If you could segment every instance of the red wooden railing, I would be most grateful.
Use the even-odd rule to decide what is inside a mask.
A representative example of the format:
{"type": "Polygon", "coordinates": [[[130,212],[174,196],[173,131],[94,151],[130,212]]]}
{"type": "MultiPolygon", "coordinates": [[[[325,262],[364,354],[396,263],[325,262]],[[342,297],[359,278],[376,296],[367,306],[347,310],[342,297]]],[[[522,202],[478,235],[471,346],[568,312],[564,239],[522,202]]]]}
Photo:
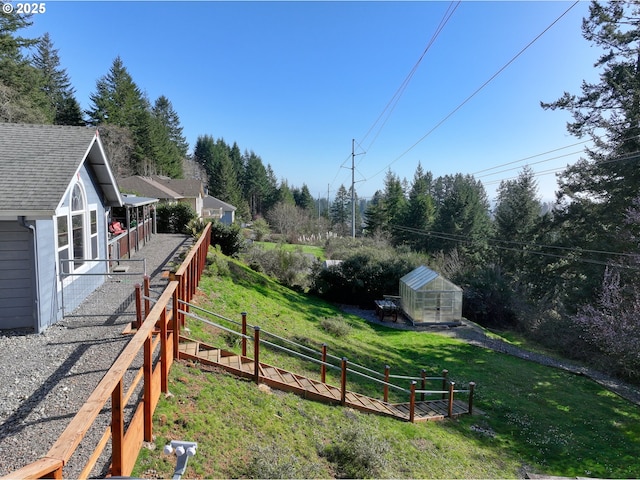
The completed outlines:
{"type": "Polygon", "coordinates": [[[111,421],[91,455],[79,474],[73,477],[88,478],[110,439],[112,448],[110,476],[128,476],[132,471],[143,442],[152,440],[152,417],[162,392],[167,392],[169,371],[174,359],[178,358],[179,329],[184,319],[177,315],[179,300],[188,301],[193,297],[206,263],[206,255],[210,244],[211,227],[209,223],[152,309],[148,313],[127,345],[64,431],[44,457],[9,474],[2,479],[65,478],[64,469],[100,413],[110,401],[111,421]],[[142,380],[143,394],[130,421],[125,423],[125,408],[142,380]],[[140,351],[143,351],[143,365],[130,385],[125,385],[124,378],[140,351]]]}

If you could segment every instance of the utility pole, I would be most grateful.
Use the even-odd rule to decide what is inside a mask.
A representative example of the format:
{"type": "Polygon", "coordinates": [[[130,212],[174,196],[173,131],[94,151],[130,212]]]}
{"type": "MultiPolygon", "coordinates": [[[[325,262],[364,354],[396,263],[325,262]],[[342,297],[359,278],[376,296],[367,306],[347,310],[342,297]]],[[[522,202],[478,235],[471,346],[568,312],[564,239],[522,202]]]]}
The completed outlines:
{"type": "Polygon", "coordinates": [[[356,218],[355,211],[356,211],[355,206],[355,139],[352,139],[352,165],[351,169],[352,171],[351,196],[352,218],[352,238],[355,238],[355,231],[356,233],[355,222],[356,218]]]}

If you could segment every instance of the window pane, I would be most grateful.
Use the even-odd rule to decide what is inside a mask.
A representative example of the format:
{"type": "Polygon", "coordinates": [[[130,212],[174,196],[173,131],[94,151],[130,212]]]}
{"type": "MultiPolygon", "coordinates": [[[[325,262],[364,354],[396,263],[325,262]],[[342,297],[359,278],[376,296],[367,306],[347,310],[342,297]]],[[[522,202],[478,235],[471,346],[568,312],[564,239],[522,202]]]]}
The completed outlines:
{"type": "Polygon", "coordinates": [[[68,224],[67,215],[62,217],[57,217],[57,226],[58,244],[58,248],[60,248],[68,245],[69,241],[68,230],[68,224]]]}
{"type": "Polygon", "coordinates": [[[92,235],[97,234],[97,213],[94,209],[90,212],[91,224],[91,233],[92,235]]]}
{"type": "MultiPolygon", "coordinates": [[[[72,227],[73,249],[73,255],[74,259],[78,260],[84,258],[84,230],[83,226],[84,222],[84,215],[82,214],[72,215],[72,227]]],[[[82,262],[74,262],[74,265],[77,266],[82,265],[82,262]]]]}
{"type": "Polygon", "coordinates": [[[84,209],[84,204],[82,195],[82,191],[79,185],[77,184],[73,187],[71,203],[72,211],[80,211],[84,209]]]}

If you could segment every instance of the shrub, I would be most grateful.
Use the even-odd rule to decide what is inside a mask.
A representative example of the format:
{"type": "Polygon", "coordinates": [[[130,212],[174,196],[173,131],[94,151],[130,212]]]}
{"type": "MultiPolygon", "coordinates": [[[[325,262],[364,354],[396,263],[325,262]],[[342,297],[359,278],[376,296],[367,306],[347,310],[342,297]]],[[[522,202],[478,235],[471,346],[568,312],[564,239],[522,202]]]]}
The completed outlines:
{"type": "Polygon", "coordinates": [[[387,456],[390,450],[390,445],[375,429],[362,422],[357,422],[349,424],[341,430],[334,441],[323,449],[320,453],[336,466],[337,478],[378,478],[383,477],[388,464],[387,456]]]}
{"type": "Polygon", "coordinates": [[[225,225],[218,221],[212,222],[211,237],[211,245],[216,246],[220,246],[222,253],[228,256],[237,256],[243,247],[245,242],[239,226],[235,224],[229,225],[225,225]]]}
{"type": "Polygon", "coordinates": [[[193,219],[197,218],[196,212],[188,205],[184,203],[170,204],[163,203],[158,206],[156,212],[156,224],[159,233],[181,233],[186,234],[190,233],[188,229],[188,225],[193,219]]]}
{"type": "Polygon", "coordinates": [[[274,249],[266,250],[258,246],[254,246],[244,253],[244,261],[255,271],[264,273],[276,279],[282,284],[289,287],[303,291],[309,288],[310,283],[309,276],[313,262],[309,256],[303,253],[301,248],[292,251],[287,249],[281,244],[274,249]]]}
{"type": "Polygon", "coordinates": [[[252,448],[252,456],[246,466],[245,477],[250,478],[273,479],[302,478],[319,478],[324,476],[320,465],[312,463],[291,451],[289,448],[279,443],[272,443],[265,445],[258,445],[252,448]]]}
{"type": "Polygon", "coordinates": [[[331,318],[324,318],[320,324],[323,329],[328,333],[334,336],[339,338],[344,337],[350,334],[352,328],[350,324],[342,317],[335,317],[331,318]]]}

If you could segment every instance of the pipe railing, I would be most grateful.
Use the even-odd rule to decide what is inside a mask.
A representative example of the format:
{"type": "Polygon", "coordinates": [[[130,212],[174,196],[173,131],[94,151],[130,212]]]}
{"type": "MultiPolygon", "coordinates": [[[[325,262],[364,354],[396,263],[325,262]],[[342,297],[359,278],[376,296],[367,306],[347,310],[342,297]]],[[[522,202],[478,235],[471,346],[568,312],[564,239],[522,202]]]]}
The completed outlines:
{"type": "Polygon", "coordinates": [[[326,383],[326,367],[341,371],[341,403],[346,402],[346,388],[347,374],[358,376],[372,382],[383,385],[384,402],[388,402],[388,393],[390,388],[410,395],[410,421],[414,421],[416,394],[421,394],[421,400],[425,401],[425,395],[442,395],[442,399],[449,399],[448,416],[453,416],[454,394],[459,393],[469,394],[468,411],[472,414],[473,396],[475,383],[470,382],[470,388],[465,390],[452,388],[456,383],[448,379],[448,370],[442,370],[442,376],[427,376],[425,368],[421,372],[421,377],[389,374],[390,367],[385,365],[385,374],[355,363],[349,363],[346,357],[339,357],[327,353],[327,347],[324,343],[320,352],[311,348],[275,334],[263,330],[258,326],[247,324],[247,315],[245,311],[240,314],[243,321],[239,322],[201,307],[191,305],[196,309],[236,326],[241,326],[242,332],[238,331],[197,315],[187,310],[179,310],[180,315],[200,321],[213,327],[240,337],[242,341],[242,355],[246,358],[246,341],[254,341],[254,380],[260,384],[259,366],[260,362],[260,344],[270,347],[306,361],[321,365],[321,382],[326,383]],[[260,338],[265,335],[273,338],[314,355],[310,356],[283,345],[260,338]],[[442,381],[442,390],[426,390],[426,381],[442,381]],[[390,378],[412,381],[409,389],[390,382],[390,378]],[[327,361],[327,358],[340,360],[339,366],[327,361]],[[254,329],[253,337],[246,333],[248,327],[254,329]],[[421,389],[416,389],[417,381],[421,381],[421,389]],[[376,376],[369,375],[363,372],[368,372],[376,376]]]}

